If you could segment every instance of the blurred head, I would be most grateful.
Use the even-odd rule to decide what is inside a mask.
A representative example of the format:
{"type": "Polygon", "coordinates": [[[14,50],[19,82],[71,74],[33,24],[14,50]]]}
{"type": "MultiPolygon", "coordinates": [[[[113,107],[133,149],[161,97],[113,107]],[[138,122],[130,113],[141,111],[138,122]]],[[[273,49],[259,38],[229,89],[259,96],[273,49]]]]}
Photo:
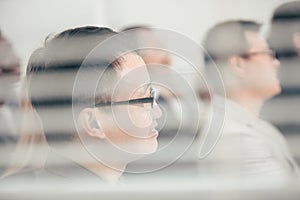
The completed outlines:
{"type": "MultiPolygon", "coordinates": [[[[125,28],[121,31],[126,32],[124,31],[129,31],[134,34],[134,37],[136,41],[137,45],[142,47],[147,46],[151,47],[152,46],[161,46],[163,49],[163,44],[155,34],[151,28],[146,26],[133,26],[125,28]]],[[[146,64],[152,64],[157,65],[168,66],[171,64],[171,60],[170,56],[167,51],[157,49],[153,49],[149,48],[150,49],[142,49],[137,51],[138,53],[143,59],[146,64]]]]}
{"type": "Polygon", "coordinates": [[[300,1],[293,1],[284,4],[275,9],[271,21],[271,25],[269,34],[268,39],[271,47],[275,49],[279,56],[280,57],[285,57],[296,56],[300,57],[300,1]]]}
{"type": "Polygon", "coordinates": [[[262,99],[266,99],[272,97],[280,92],[280,86],[277,77],[277,73],[279,62],[274,56],[274,52],[269,47],[265,40],[260,36],[259,31],[260,24],[250,21],[231,21],[220,23],[209,30],[204,41],[204,46],[211,58],[206,57],[206,62],[208,73],[213,61],[217,66],[220,71],[224,81],[226,90],[226,92],[236,90],[246,92],[250,95],[262,99]]]}
{"type": "MultiPolygon", "coordinates": [[[[90,90],[90,79],[99,69],[102,73],[98,80],[93,101],[86,96],[80,96],[76,97],[76,102],[79,102],[80,111],[74,122],[78,124],[80,135],[97,144],[111,143],[126,151],[134,153],[151,153],[156,150],[158,133],[154,130],[156,125],[155,118],[155,109],[149,100],[151,99],[149,86],[151,82],[144,62],[135,52],[130,52],[122,55],[112,46],[109,48],[95,50],[96,46],[113,36],[117,35],[117,33],[107,28],[91,27],[82,27],[67,30],[59,34],[49,41],[46,42],[46,47],[38,50],[40,59],[32,59],[37,61],[28,65],[27,73],[30,84],[30,94],[32,102],[40,115],[43,123],[46,135],[48,141],[58,141],[71,142],[78,138],[73,122],[72,109],[72,103],[74,105],[72,98],[72,93],[74,84],[79,68],[86,75],[86,79],[81,83],[86,90],[90,90]],[[93,56],[89,59],[86,59],[92,52],[93,56]],[[149,99],[146,102],[140,99],[149,99]]],[[[127,41],[118,40],[115,44],[123,46],[125,51],[127,41]]]]}
{"type": "Polygon", "coordinates": [[[12,97],[12,93],[14,93],[14,89],[16,89],[16,83],[18,83],[20,79],[20,66],[19,59],[14,50],[12,44],[0,33],[0,103],[5,101],[12,97]]]}

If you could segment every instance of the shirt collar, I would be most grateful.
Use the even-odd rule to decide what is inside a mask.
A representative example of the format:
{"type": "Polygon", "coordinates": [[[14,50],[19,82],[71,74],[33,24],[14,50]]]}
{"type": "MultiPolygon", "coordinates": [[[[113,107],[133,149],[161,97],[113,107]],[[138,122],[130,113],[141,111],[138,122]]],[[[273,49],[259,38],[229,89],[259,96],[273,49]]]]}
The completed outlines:
{"type": "Polygon", "coordinates": [[[218,110],[223,110],[225,114],[225,118],[228,119],[233,119],[240,122],[245,123],[252,126],[256,124],[260,121],[260,119],[252,114],[238,103],[234,101],[224,97],[220,95],[214,95],[212,99],[212,107],[217,109],[218,110]]]}

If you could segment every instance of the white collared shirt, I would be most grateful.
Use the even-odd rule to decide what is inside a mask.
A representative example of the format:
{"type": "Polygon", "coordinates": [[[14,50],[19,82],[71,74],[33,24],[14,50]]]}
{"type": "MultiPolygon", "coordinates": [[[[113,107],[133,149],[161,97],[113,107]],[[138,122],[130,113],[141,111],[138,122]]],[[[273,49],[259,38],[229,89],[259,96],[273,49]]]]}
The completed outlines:
{"type": "MultiPolygon", "coordinates": [[[[249,177],[266,177],[285,179],[293,178],[298,175],[298,167],[296,164],[289,151],[287,143],[283,136],[275,127],[259,118],[254,116],[241,106],[235,102],[215,94],[212,101],[212,105],[210,111],[210,119],[215,120],[219,120],[218,122],[210,121],[208,123],[217,124],[222,128],[217,130],[206,128],[206,134],[211,137],[210,140],[214,139],[218,141],[210,153],[203,160],[209,162],[213,172],[228,173],[234,174],[238,176],[249,177]],[[223,117],[212,117],[212,115],[223,115],[223,117]]],[[[204,127],[210,127],[207,123],[204,127]]]]}

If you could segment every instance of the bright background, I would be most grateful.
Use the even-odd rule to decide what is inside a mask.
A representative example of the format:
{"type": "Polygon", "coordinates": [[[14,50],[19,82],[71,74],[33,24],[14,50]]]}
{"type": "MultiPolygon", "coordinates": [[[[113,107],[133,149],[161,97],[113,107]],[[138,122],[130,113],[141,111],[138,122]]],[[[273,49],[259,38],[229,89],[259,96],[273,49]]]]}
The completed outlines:
{"type": "Polygon", "coordinates": [[[44,38],[50,33],[55,33],[71,27],[86,25],[91,25],[108,26],[116,30],[128,25],[141,24],[151,25],[155,27],[169,29],[178,32],[187,36],[199,44],[202,37],[207,29],[218,21],[235,18],[252,19],[267,24],[275,7],[286,1],[282,0],[212,0],[109,0],[53,0],[49,1],[43,0],[0,0],[0,28],[3,34],[7,36],[14,44],[16,50],[21,59],[23,67],[26,66],[29,56],[33,50],[42,45],[44,38]]]}

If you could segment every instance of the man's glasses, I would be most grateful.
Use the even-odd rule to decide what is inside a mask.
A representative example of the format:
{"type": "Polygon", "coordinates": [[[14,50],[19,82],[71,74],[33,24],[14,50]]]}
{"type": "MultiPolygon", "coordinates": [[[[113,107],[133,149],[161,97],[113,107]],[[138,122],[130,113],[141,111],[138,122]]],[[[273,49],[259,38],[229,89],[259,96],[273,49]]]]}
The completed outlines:
{"type": "Polygon", "coordinates": [[[99,103],[95,104],[95,107],[115,106],[120,105],[138,105],[151,104],[151,108],[153,108],[155,101],[156,92],[155,91],[153,88],[150,88],[150,96],[145,98],[132,99],[124,101],[108,102],[103,103],[99,103]]]}
{"type": "Polygon", "coordinates": [[[269,50],[257,52],[253,52],[241,54],[239,55],[244,58],[248,58],[252,56],[261,55],[267,55],[272,58],[277,58],[277,55],[275,51],[271,49],[269,50]]]}

